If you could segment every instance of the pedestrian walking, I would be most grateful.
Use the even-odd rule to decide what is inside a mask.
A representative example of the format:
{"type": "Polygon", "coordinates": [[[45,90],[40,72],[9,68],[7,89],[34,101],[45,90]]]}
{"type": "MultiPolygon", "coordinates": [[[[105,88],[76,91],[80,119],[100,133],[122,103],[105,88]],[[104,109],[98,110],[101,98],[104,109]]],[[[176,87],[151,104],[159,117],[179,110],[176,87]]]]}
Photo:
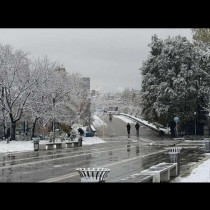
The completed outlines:
{"type": "Polygon", "coordinates": [[[112,121],[112,115],[113,114],[109,113],[109,120],[112,121]]]}
{"type": "Polygon", "coordinates": [[[82,146],[82,141],[83,141],[82,137],[84,134],[84,130],[80,128],[79,127],[78,131],[80,134],[79,139],[78,137],[79,145],[82,146]]]}
{"type": "Polygon", "coordinates": [[[128,138],[130,138],[130,129],[131,127],[129,123],[127,123],[127,128],[128,138]]]}
{"type": "Polygon", "coordinates": [[[7,144],[8,142],[9,144],[10,138],[10,128],[8,128],[7,131],[5,138],[6,137],[7,144]]]}
{"type": "Polygon", "coordinates": [[[136,131],[136,135],[139,136],[139,128],[140,126],[138,122],[135,124],[136,131]]]}

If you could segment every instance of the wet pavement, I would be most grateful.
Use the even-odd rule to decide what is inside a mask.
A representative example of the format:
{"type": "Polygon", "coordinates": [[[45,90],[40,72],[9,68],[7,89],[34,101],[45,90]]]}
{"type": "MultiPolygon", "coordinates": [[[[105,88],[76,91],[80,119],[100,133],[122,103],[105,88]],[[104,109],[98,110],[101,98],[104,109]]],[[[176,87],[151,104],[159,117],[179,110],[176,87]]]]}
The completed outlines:
{"type": "MultiPolygon", "coordinates": [[[[0,182],[72,182],[80,182],[80,177],[75,168],[91,168],[102,167],[111,169],[105,182],[118,182],[120,179],[141,171],[161,162],[170,162],[167,147],[173,146],[183,143],[184,140],[175,140],[165,137],[160,137],[155,133],[147,128],[141,127],[139,139],[135,135],[135,130],[131,128],[131,138],[127,138],[126,130],[120,134],[120,130],[126,129],[126,123],[118,119],[114,118],[112,122],[105,121],[108,125],[105,132],[104,139],[105,143],[92,145],[85,145],[81,147],[57,149],[46,151],[40,151],[24,152],[9,154],[0,154],[0,182]],[[113,130],[109,129],[110,126],[113,130]]],[[[194,163],[195,163],[202,159],[204,152],[198,145],[193,147],[187,147],[182,149],[180,155],[180,174],[194,163]]],[[[101,133],[97,132],[100,137],[101,133]]],[[[130,125],[134,127],[134,124],[130,125]]]]}
{"type": "MultiPolygon", "coordinates": [[[[94,145],[72,148],[59,149],[50,151],[24,152],[24,153],[1,155],[0,158],[0,182],[80,182],[80,178],[75,168],[83,167],[81,168],[103,167],[111,169],[106,180],[108,182],[116,182],[120,179],[141,171],[150,167],[151,166],[161,162],[169,162],[169,157],[167,147],[174,144],[173,141],[170,145],[167,141],[167,146],[160,145],[147,145],[143,142],[139,140],[125,140],[115,142],[110,140],[110,142],[94,145]]],[[[202,159],[203,151],[196,147],[190,148],[182,149],[180,155],[180,174],[183,171],[188,169],[192,164],[202,159]]]]}

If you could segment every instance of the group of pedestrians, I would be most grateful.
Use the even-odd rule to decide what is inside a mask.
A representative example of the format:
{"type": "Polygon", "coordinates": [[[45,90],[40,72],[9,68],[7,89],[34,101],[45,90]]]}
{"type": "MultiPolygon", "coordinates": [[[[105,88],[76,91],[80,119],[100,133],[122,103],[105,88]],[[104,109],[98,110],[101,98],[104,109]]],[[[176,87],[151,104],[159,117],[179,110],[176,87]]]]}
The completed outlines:
{"type": "MultiPolygon", "coordinates": [[[[136,131],[136,135],[139,136],[139,128],[140,126],[138,122],[135,124],[136,131]]],[[[127,128],[128,138],[130,138],[130,131],[131,127],[130,123],[127,123],[127,128]]]]}

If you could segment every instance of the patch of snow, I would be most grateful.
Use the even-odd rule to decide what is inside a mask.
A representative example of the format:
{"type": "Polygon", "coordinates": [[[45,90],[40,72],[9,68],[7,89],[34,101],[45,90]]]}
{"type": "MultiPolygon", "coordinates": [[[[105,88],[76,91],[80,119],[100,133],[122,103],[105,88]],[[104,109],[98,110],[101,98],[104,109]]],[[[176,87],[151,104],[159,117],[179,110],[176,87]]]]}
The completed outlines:
{"type": "Polygon", "coordinates": [[[175,180],[175,182],[210,182],[210,158],[208,159],[201,164],[200,165],[199,164],[197,168],[193,169],[190,175],[185,177],[177,177],[175,180]]]}
{"type": "MultiPolygon", "coordinates": [[[[7,144],[8,143],[4,140],[2,141],[0,141],[0,154],[5,153],[10,153],[21,152],[32,151],[34,150],[34,146],[33,141],[11,141],[7,144]]],[[[83,140],[82,144],[85,145],[90,145],[94,144],[105,143],[101,138],[97,137],[93,136],[95,137],[83,137],[82,136],[83,140]]],[[[49,143],[49,141],[45,140],[41,140],[40,139],[39,144],[42,144],[49,143]]],[[[62,142],[65,143],[65,141],[62,142]]]]}
{"type": "Polygon", "coordinates": [[[120,116],[113,116],[117,118],[118,118],[127,123],[134,123],[134,121],[130,119],[126,118],[128,117],[122,116],[118,115],[120,116]]]}
{"type": "Polygon", "coordinates": [[[93,120],[94,118],[93,125],[93,126],[97,128],[103,126],[107,126],[107,124],[102,120],[100,119],[102,118],[97,117],[99,116],[93,115],[93,120]]]}

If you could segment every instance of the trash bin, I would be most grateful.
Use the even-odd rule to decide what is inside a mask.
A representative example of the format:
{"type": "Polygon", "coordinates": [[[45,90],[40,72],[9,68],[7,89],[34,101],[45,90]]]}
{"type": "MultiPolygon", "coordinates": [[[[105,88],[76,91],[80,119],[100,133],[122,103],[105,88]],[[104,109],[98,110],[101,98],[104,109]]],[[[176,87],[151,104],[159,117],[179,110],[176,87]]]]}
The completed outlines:
{"type": "Polygon", "coordinates": [[[209,153],[210,151],[210,140],[205,140],[205,151],[209,153]]]}
{"type": "Polygon", "coordinates": [[[107,175],[110,171],[110,169],[104,168],[77,168],[76,170],[79,174],[81,178],[81,182],[90,182],[101,183],[105,183],[105,179],[107,176],[107,175]]]}
{"type": "Polygon", "coordinates": [[[34,151],[38,151],[39,149],[39,144],[40,138],[31,138],[33,139],[34,147],[34,151]]]}
{"type": "Polygon", "coordinates": [[[180,152],[182,148],[180,147],[171,147],[170,149],[169,147],[169,151],[168,153],[170,157],[170,163],[177,163],[177,171],[179,175],[180,167],[180,152]]]}

